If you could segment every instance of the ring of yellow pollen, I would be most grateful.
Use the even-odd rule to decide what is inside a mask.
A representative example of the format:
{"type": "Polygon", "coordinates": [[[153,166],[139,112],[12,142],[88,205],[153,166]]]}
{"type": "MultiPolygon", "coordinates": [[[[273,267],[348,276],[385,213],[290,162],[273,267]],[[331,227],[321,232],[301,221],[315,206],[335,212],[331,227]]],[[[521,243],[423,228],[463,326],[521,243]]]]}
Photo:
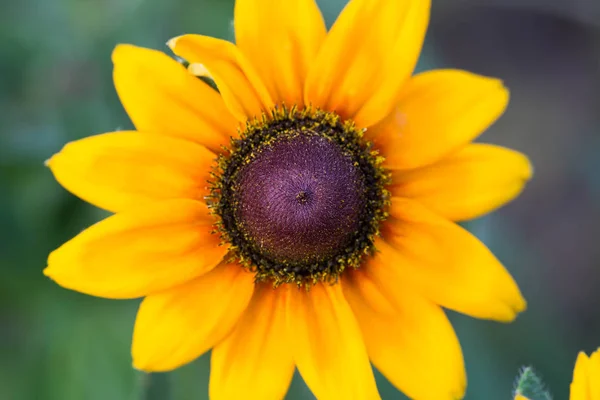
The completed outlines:
{"type": "Polygon", "coordinates": [[[350,121],[344,121],[334,113],[310,109],[303,110],[276,108],[268,115],[249,121],[224,154],[220,155],[211,185],[211,195],[208,202],[212,211],[218,218],[217,231],[228,246],[231,257],[255,273],[256,281],[270,281],[276,286],[283,283],[294,283],[308,288],[318,282],[335,282],[346,268],[359,268],[365,257],[374,253],[374,241],[379,232],[379,224],[386,219],[389,194],[385,187],[389,182],[389,174],[382,166],[383,159],[362,136],[362,132],[350,121]]]}

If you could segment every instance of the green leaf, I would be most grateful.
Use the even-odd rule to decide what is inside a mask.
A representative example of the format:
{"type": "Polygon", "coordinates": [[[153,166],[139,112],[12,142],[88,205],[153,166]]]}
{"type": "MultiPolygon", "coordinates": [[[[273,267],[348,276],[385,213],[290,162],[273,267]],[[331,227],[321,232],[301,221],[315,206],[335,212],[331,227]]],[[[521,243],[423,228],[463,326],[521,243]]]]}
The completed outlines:
{"type": "Polygon", "coordinates": [[[532,367],[523,367],[517,379],[515,386],[515,396],[519,394],[526,397],[531,400],[552,400],[552,397],[546,389],[542,380],[537,376],[532,367]]]}

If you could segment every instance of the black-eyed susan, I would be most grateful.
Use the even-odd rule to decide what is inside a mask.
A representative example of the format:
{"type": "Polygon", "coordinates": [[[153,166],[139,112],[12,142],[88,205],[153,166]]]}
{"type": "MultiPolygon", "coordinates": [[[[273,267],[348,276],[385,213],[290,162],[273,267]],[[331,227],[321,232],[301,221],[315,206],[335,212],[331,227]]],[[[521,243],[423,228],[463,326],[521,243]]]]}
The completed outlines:
{"type": "Polygon", "coordinates": [[[64,287],[111,299],[144,297],[135,325],[132,350],[134,366],[145,371],[170,371],[212,349],[209,392],[212,399],[275,399],[284,397],[296,368],[318,399],[373,399],[379,397],[369,359],[394,385],[414,399],[453,399],[463,397],[466,381],[460,345],[442,307],[480,318],[511,321],[526,305],[514,280],[485,246],[454,222],[478,217],[515,198],[531,175],[530,163],[521,153],[491,145],[470,143],[503,113],[509,96],[501,81],[457,70],[432,71],[412,76],[428,23],[430,4],[429,0],[351,0],[328,33],[315,0],[238,0],[234,9],[236,44],[206,36],[184,35],[168,41],[173,52],[190,63],[192,71],[209,72],[219,92],[177,62],[157,51],[120,44],[113,53],[115,88],[137,131],[113,132],[72,142],[47,162],[61,185],[90,203],[116,213],[77,236],[50,255],[46,274],[64,287]]]}
{"type": "MultiPolygon", "coordinates": [[[[600,400],[600,348],[589,357],[583,352],[579,352],[574,368],[572,382],[570,388],[570,400],[600,400]]],[[[531,400],[526,393],[522,393],[518,389],[513,400],[531,400]]]]}

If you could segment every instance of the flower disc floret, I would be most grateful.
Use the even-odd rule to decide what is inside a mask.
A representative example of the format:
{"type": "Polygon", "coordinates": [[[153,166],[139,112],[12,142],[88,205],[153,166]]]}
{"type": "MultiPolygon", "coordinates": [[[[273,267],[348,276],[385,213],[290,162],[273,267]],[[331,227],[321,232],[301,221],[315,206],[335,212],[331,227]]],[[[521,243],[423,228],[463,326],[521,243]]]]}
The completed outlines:
{"type": "Polygon", "coordinates": [[[351,122],[345,122],[334,113],[317,110],[277,109],[267,116],[248,122],[238,139],[233,139],[226,153],[220,156],[211,193],[211,208],[219,218],[218,230],[230,248],[231,255],[255,273],[258,281],[269,280],[275,284],[290,283],[309,286],[319,281],[334,282],[347,267],[358,268],[364,256],[374,252],[374,240],[379,232],[379,223],[385,219],[389,196],[385,186],[388,182],[388,175],[381,165],[383,160],[362,137],[362,132],[351,122]]]}

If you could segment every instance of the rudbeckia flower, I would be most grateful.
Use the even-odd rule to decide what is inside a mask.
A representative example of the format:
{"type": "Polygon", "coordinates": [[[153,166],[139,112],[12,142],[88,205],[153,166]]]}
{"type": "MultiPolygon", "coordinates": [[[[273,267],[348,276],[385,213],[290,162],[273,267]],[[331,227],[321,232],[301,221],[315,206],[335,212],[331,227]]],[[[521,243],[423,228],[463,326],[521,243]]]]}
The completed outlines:
{"type": "Polygon", "coordinates": [[[318,399],[379,399],[371,363],[399,389],[415,399],[455,399],[464,396],[466,380],[460,344],[442,308],[485,319],[511,322],[526,304],[512,277],[484,245],[455,222],[480,217],[517,196],[532,173],[526,156],[495,145],[470,143],[503,113],[510,95],[500,80],[457,70],[439,70],[412,75],[429,21],[430,0],[351,0],[328,33],[315,0],[237,0],[234,15],[236,43],[199,35],[183,35],[167,42],[173,52],[192,66],[188,69],[162,52],[120,44],[113,53],[115,87],[136,130],[107,133],[69,143],[47,162],[59,183],[78,197],[116,214],[89,228],[50,254],[45,274],[64,287],[99,297],[122,299],[143,297],[134,327],[132,351],[134,367],[146,371],[168,371],[189,362],[212,349],[209,391],[211,399],[280,399],[286,395],[295,367],[318,399]],[[219,91],[192,74],[194,70],[210,75],[219,91]]]}
{"type": "MultiPolygon", "coordinates": [[[[589,357],[581,351],[578,355],[574,369],[572,381],[570,388],[570,400],[600,400],[600,348],[589,357]]],[[[531,400],[521,393],[517,393],[513,400],[531,400]]]]}

